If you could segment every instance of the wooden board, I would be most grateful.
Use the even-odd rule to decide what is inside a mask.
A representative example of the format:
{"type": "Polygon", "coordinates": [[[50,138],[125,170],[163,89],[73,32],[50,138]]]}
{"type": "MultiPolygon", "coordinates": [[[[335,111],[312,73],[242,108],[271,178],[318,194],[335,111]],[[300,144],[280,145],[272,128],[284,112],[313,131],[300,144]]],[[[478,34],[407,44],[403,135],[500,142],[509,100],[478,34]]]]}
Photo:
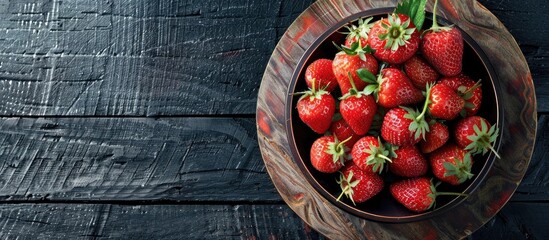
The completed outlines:
{"type": "MultiPolygon", "coordinates": [[[[0,118],[0,200],[5,201],[139,201],[147,200],[180,201],[247,201],[278,202],[282,200],[267,173],[260,154],[253,118],[163,118],[159,119],[143,118],[0,118]]],[[[542,115],[539,122],[538,137],[529,170],[513,198],[514,201],[542,201],[549,198],[549,166],[545,160],[549,151],[549,116],[542,115]]]]}
{"type": "MultiPolygon", "coordinates": [[[[326,31],[330,31],[355,18],[363,11],[370,9],[395,6],[397,1],[318,1],[303,13],[290,27],[273,53],[262,82],[258,99],[258,138],[267,169],[275,185],[288,205],[301,217],[315,229],[329,237],[343,237],[353,239],[371,238],[390,239],[399,237],[412,238],[421,238],[431,233],[440,238],[460,238],[469,235],[489,220],[509,199],[517,187],[525,173],[533,150],[536,133],[537,118],[536,99],[532,78],[526,61],[513,37],[498,19],[485,8],[475,1],[447,0],[441,2],[438,13],[456,25],[476,41],[495,67],[498,97],[502,103],[502,116],[501,153],[502,159],[496,160],[480,186],[455,208],[426,219],[396,224],[357,217],[339,208],[315,190],[295,163],[293,157],[300,156],[292,152],[292,141],[287,133],[289,127],[286,123],[288,121],[289,94],[293,93],[294,82],[293,77],[305,53],[326,31]]],[[[433,9],[429,2],[428,9],[433,9]]]]}
{"type": "Polygon", "coordinates": [[[121,115],[144,116],[169,115],[254,114],[258,86],[267,61],[280,36],[295,17],[312,2],[307,0],[297,2],[256,0],[231,2],[207,1],[99,1],[76,0],[72,1],[3,1],[0,5],[0,100],[0,115],[83,115],[104,116],[121,115]]]}
{"type": "Polygon", "coordinates": [[[252,118],[245,119],[217,118],[164,118],[160,119],[144,118],[5,118],[0,120],[0,197],[4,200],[38,200],[42,199],[57,200],[156,200],[161,199],[210,201],[214,200],[235,201],[280,201],[262,163],[256,139],[255,124],[252,118]]]}
{"type": "MultiPolygon", "coordinates": [[[[161,239],[326,239],[301,220],[283,201],[267,174],[258,149],[254,116],[260,80],[270,55],[288,27],[315,0],[276,0],[186,1],[98,0],[44,1],[0,0],[0,172],[0,239],[161,239]]],[[[508,205],[470,239],[549,239],[545,222],[549,192],[546,158],[549,147],[547,114],[540,117],[538,140],[527,176],[508,205]]],[[[546,67],[549,53],[549,33],[535,21],[547,18],[548,5],[538,1],[478,0],[498,17],[515,37],[531,69],[538,100],[538,112],[549,113],[549,72],[546,67]]],[[[277,125],[266,125],[271,131],[277,125]]]]}
{"type": "MultiPolygon", "coordinates": [[[[255,239],[326,239],[306,225],[287,205],[120,205],[112,204],[53,204],[9,204],[0,206],[0,238],[7,239],[142,239],[255,239]]],[[[489,238],[506,239],[547,239],[549,234],[545,229],[549,226],[544,217],[549,213],[547,208],[540,208],[540,203],[525,204],[513,203],[508,205],[490,222],[469,238],[472,239],[485,239],[489,238]]]]}

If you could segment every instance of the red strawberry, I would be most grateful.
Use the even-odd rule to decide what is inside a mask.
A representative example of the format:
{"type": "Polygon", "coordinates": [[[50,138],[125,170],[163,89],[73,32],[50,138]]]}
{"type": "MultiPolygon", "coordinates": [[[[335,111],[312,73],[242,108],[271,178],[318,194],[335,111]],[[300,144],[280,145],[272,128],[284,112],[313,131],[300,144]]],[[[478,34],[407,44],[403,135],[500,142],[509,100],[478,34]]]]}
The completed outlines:
{"type": "MultiPolygon", "coordinates": [[[[401,107],[390,109],[384,116],[381,129],[381,135],[384,140],[393,145],[398,146],[415,145],[422,139],[429,130],[429,126],[425,119],[428,101],[426,100],[424,103],[423,109],[421,113],[408,107],[401,107]]],[[[426,98],[429,99],[431,88],[431,86],[428,86],[426,92],[426,98]]]]}
{"type": "Polygon", "coordinates": [[[416,87],[424,91],[428,83],[433,84],[438,80],[439,76],[438,72],[431,67],[423,58],[417,55],[415,55],[407,61],[406,61],[404,65],[404,69],[406,74],[414,85],[416,87]]]}
{"type": "Polygon", "coordinates": [[[453,144],[447,144],[430,154],[429,157],[430,164],[434,175],[440,180],[449,183],[453,185],[458,185],[473,177],[471,170],[473,162],[470,154],[466,151],[453,144]]]}
{"type": "Polygon", "coordinates": [[[378,174],[362,171],[359,167],[352,163],[346,165],[343,169],[338,182],[341,188],[342,192],[337,199],[339,201],[344,194],[355,204],[364,202],[368,200],[379,193],[383,188],[384,183],[382,178],[378,174]]]}
{"type": "Polygon", "coordinates": [[[496,157],[500,158],[496,150],[492,146],[499,134],[499,130],[495,125],[493,126],[485,119],[479,116],[471,116],[460,120],[457,123],[454,130],[454,137],[457,144],[459,146],[470,152],[474,155],[481,153],[484,154],[491,150],[496,156],[496,157]]]}
{"type": "Polygon", "coordinates": [[[420,90],[413,86],[412,82],[409,80],[403,72],[395,68],[387,68],[382,70],[381,77],[381,82],[379,83],[378,98],[378,104],[386,108],[392,108],[397,107],[403,105],[409,105],[421,102],[425,98],[420,90]]]}
{"type": "Polygon", "coordinates": [[[372,25],[370,22],[373,18],[371,17],[366,19],[362,19],[362,18],[358,20],[358,25],[351,24],[348,26],[346,26],[347,30],[348,30],[347,35],[345,39],[345,46],[351,48],[352,44],[359,41],[360,39],[360,43],[363,47],[368,44],[367,39],[368,41],[368,34],[370,31],[372,25]]]}
{"type": "Polygon", "coordinates": [[[369,50],[360,50],[359,44],[353,44],[353,47],[350,49],[343,47],[341,51],[335,55],[332,65],[333,72],[336,78],[341,91],[342,95],[347,94],[352,87],[349,81],[349,74],[351,74],[354,84],[359,91],[363,90],[363,89],[367,84],[359,79],[356,71],[360,69],[366,69],[371,72],[377,74],[378,70],[378,63],[376,59],[370,54],[369,55],[369,50]]]}
{"type": "Polygon", "coordinates": [[[371,136],[365,136],[357,141],[354,145],[351,151],[352,159],[357,166],[364,171],[369,172],[373,172],[382,173],[384,166],[385,162],[391,162],[390,153],[381,142],[381,139],[371,136]]]}
{"type": "Polygon", "coordinates": [[[432,184],[431,179],[424,177],[418,177],[420,178],[415,178],[403,180],[399,182],[393,183],[390,187],[390,191],[393,197],[400,203],[408,209],[414,212],[424,212],[430,209],[435,205],[435,201],[437,196],[444,195],[448,195],[467,196],[464,194],[455,193],[439,192],[436,191],[436,186],[432,184]]]}
{"type": "Polygon", "coordinates": [[[469,77],[462,74],[458,76],[454,77],[446,77],[441,79],[439,83],[446,85],[450,87],[455,91],[465,100],[464,110],[462,110],[462,116],[472,116],[476,114],[480,108],[482,100],[482,90],[481,86],[480,81],[476,82],[469,77]]]}
{"type": "Polygon", "coordinates": [[[422,153],[430,153],[434,151],[442,146],[448,141],[449,137],[449,131],[447,126],[442,123],[438,122],[433,122],[429,128],[429,132],[426,133],[425,138],[420,141],[419,146],[422,153]]]}
{"type": "Polygon", "coordinates": [[[377,21],[372,27],[369,34],[368,43],[375,51],[374,56],[382,61],[392,64],[399,64],[403,63],[415,54],[419,47],[420,41],[419,33],[418,32],[408,16],[403,14],[392,14],[388,16],[388,18],[377,21]]]}
{"type": "Polygon", "coordinates": [[[333,72],[332,64],[332,60],[328,59],[318,59],[311,63],[307,68],[305,74],[305,78],[307,86],[312,89],[314,80],[316,86],[316,90],[321,89],[331,92],[337,87],[338,83],[336,78],[333,72]]]}
{"type": "Polygon", "coordinates": [[[303,96],[298,100],[297,106],[298,114],[301,120],[307,125],[315,132],[321,134],[325,133],[329,128],[331,124],[333,116],[335,112],[335,100],[332,95],[328,92],[324,90],[315,90],[313,81],[313,88],[309,89],[308,91],[302,92],[303,96]]]}
{"type": "Polygon", "coordinates": [[[442,119],[446,120],[450,120],[455,119],[464,108],[465,102],[453,89],[448,86],[443,84],[437,83],[432,87],[430,96],[429,101],[430,102],[428,106],[429,110],[431,116],[442,119]]]}
{"type": "Polygon", "coordinates": [[[423,35],[420,48],[423,55],[428,62],[441,74],[445,76],[455,76],[462,72],[462,64],[464,44],[462,35],[460,31],[453,27],[440,27],[436,20],[436,9],[437,3],[435,2],[433,13],[433,24],[431,28],[425,31],[423,35]]]}
{"type": "Polygon", "coordinates": [[[338,116],[334,116],[335,121],[333,121],[330,130],[338,139],[350,139],[344,143],[347,148],[352,149],[353,145],[359,140],[361,136],[356,134],[349,125],[341,116],[340,114],[335,114],[338,116]]]}
{"type": "Polygon", "coordinates": [[[346,158],[346,154],[349,149],[345,146],[343,142],[339,142],[337,138],[329,135],[330,136],[323,136],[319,138],[315,141],[311,147],[310,154],[310,158],[312,166],[317,170],[324,173],[333,173],[338,171],[345,163],[346,158]]]}
{"type": "Polygon", "coordinates": [[[392,162],[389,166],[389,170],[393,173],[399,176],[406,177],[417,177],[425,175],[428,169],[428,162],[414,145],[397,148],[394,152],[396,156],[392,158],[392,162]]]}
{"type": "Polygon", "coordinates": [[[349,80],[352,86],[348,93],[344,95],[341,99],[340,106],[340,112],[342,116],[352,129],[357,135],[365,135],[369,130],[373,120],[377,111],[377,105],[374,98],[370,95],[366,95],[363,93],[358,91],[354,85],[352,77],[349,76],[349,80]]]}

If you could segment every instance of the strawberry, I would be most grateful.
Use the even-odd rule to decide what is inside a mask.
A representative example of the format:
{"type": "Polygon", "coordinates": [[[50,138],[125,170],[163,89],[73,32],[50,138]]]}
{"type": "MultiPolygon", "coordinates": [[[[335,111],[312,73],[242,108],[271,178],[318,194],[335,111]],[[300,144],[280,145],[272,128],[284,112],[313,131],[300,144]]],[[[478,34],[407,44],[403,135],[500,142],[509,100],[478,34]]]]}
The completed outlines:
{"type": "Polygon", "coordinates": [[[392,64],[399,64],[403,63],[415,54],[419,47],[420,41],[420,36],[409,16],[402,14],[393,13],[386,18],[377,21],[372,27],[369,34],[368,42],[371,48],[375,50],[374,56],[382,61],[392,64]]]}
{"type": "Polygon", "coordinates": [[[412,82],[414,86],[424,91],[428,83],[434,84],[438,80],[439,76],[438,72],[429,65],[422,57],[418,55],[414,55],[414,56],[404,63],[404,70],[406,74],[412,82]]]}
{"type": "Polygon", "coordinates": [[[390,151],[385,148],[380,139],[372,136],[365,136],[357,141],[354,145],[351,151],[352,159],[357,166],[364,171],[369,172],[373,172],[382,173],[384,166],[387,161],[391,162],[390,156],[390,151]]]}
{"type": "Polygon", "coordinates": [[[353,163],[348,163],[343,169],[340,176],[340,179],[337,181],[341,188],[342,192],[337,199],[339,201],[344,194],[355,204],[364,202],[368,200],[379,193],[383,188],[384,184],[383,180],[379,175],[374,173],[370,173],[363,171],[357,166],[353,163]]]}
{"type": "Polygon", "coordinates": [[[345,120],[342,118],[340,113],[336,113],[334,116],[334,119],[330,128],[330,131],[339,139],[350,139],[344,143],[347,148],[352,149],[353,145],[359,140],[361,136],[356,134],[345,120]]]}
{"type": "Polygon", "coordinates": [[[421,102],[424,98],[421,90],[417,89],[403,72],[395,68],[387,68],[382,70],[381,77],[381,82],[379,83],[378,98],[379,105],[380,105],[386,108],[392,108],[397,107],[403,105],[408,105],[417,103],[421,102]]]}
{"type": "Polygon", "coordinates": [[[307,68],[305,73],[305,77],[306,83],[309,88],[313,88],[313,82],[316,82],[316,90],[323,89],[331,93],[338,85],[337,80],[333,72],[332,65],[332,60],[328,59],[317,59],[310,64],[307,68]]]}
{"type": "Polygon", "coordinates": [[[472,159],[470,154],[466,151],[453,144],[447,144],[430,154],[429,157],[430,164],[434,175],[441,181],[449,183],[453,185],[458,185],[473,177],[471,170],[473,163],[472,159]]]}
{"type": "Polygon", "coordinates": [[[458,93],[458,95],[464,99],[465,103],[464,108],[461,113],[462,116],[472,116],[476,114],[480,108],[482,100],[482,90],[480,81],[476,82],[469,77],[462,74],[455,77],[445,77],[440,79],[440,83],[448,86],[458,93]]]}
{"type": "MultiPolygon", "coordinates": [[[[381,135],[384,140],[393,145],[398,146],[415,145],[422,139],[429,130],[429,126],[425,118],[427,108],[429,101],[425,100],[422,112],[421,113],[416,110],[406,107],[391,108],[384,116],[381,129],[381,135]]],[[[431,86],[427,86],[426,93],[426,98],[429,99],[431,88],[431,86]]]]}
{"type": "Polygon", "coordinates": [[[304,94],[298,101],[297,106],[298,114],[301,120],[307,125],[315,132],[319,134],[325,133],[330,127],[333,115],[335,114],[335,100],[331,94],[323,89],[315,90],[315,84],[313,80],[313,87],[306,91],[297,94],[304,94]]]}
{"type": "Polygon", "coordinates": [[[496,157],[500,158],[496,150],[492,146],[499,134],[499,130],[495,125],[493,126],[485,119],[479,116],[471,116],[460,120],[457,123],[454,130],[454,137],[457,145],[472,153],[474,155],[482,153],[483,154],[487,153],[490,149],[496,156],[496,157]]]}
{"type": "Polygon", "coordinates": [[[434,122],[430,124],[429,130],[426,134],[424,139],[420,140],[419,147],[422,153],[430,153],[444,145],[448,141],[449,137],[449,131],[447,126],[440,122],[432,121],[434,122]]]}
{"type": "Polygon", "coordinates": [[[443,84],[437,83],[432,87],[428,105],[429,111],[431,116],[442,119],[447,120],[451,120],[456,118],[463,109],[465,105],[465,101],[450,87],[443,84]]]}
{"type": "Polygon", "coordinates": [[[353,43],[360,41],[361,46],[365,46],[369,43],[367,42],[368,38],[368,34],[370,31],[372,24],[369,22],[374,18],[372,17],[365,19],[362,18],[358,20],[358,25],[351,24],[348,26],[344,26],[347,28],[348,32],[344,33],[347,35],[345,39],[345,46],[350,48],[351,47],[353,43]]]}
{"type": "Polygon", "coordinates": [[[465,196],[467,195],[458,193],[438,192],[436,191],[436,187],[429,178],[423,177],[408,179],[393,183],[390,187],[390,191],[392,196],[400,203],[405,207],[411,211],[419,213],[424,212],[434,207],[436,198],[441,195],[447,195],[465,196]]]}
{"type": "Polygon", "coordinates": [[[377,110],[377,105],[372,95],[366,95],[362,92],[359,92],[355,86],[353,79],[349,72],[349,76],[348,80],[352,86],[348,93],[342,96],[340,104],[340,112],[343,118],[349,125],[355,134],[360,135],[365,135],[368,131],[376,114],[377,110]]]}
{"type": "Polygon", "coordinates": [[[323,136],[315,140],[310,150],[310,158],[312,166],[317,170],[324,173],[333,173],[338,171],[345,163],[346,157],[349,150],[344,144],[344,142],[339,142],[337,138],[333,136],[329,135],[327,136],[323,136]]]}
{"type": "Polygon", "coordinates": [[[393,173],[399,176],[406,177],[417,177],[425,175],[428,169],[428,162],[420,152],[416,146],[412,145],[410,146],[401,147],[393,151],[396,156],[392,158],[392,162],[389,166],[389,170],[393,173]]]}
{"type": "Polygon", "coordinates": [[[433,23],[432,27],[424,32],[421,43],[420,50],[425,58],[439,73],[445,76],[455,76],[462,72],[462,66],[464,43],[461,33],[457,28],[451,27],[440,27],[437,22],[436,17],[437,0],[435,3],[433,11],[433,23]]]}
{"type": "Polygon", "coordinates": [[[349,81],[349,73],[350,73],[357,89],[360,91],[366,86],[366,82],[360,81],[356,71],[363,68],[369,71],[377,74],[378,70],[378,61],[370,54],[372,50],[368,47],[364,48],[361,47],[358,41],[352,45],[352,48],[338,47],[342,50],[336,54],[332,64],[332,69],[341,91],[342,95],[347,94],[352,87],[349,81]]]}

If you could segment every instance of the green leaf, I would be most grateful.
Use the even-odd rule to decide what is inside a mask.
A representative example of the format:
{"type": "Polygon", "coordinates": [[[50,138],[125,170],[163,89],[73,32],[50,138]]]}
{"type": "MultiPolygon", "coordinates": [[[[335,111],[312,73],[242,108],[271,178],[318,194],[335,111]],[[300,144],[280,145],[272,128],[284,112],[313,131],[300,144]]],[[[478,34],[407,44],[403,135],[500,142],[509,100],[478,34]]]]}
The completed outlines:
{"type": "Polygon", "coordinates": [[[366,86],[363,91],[364,94],[366,95],[370,95],[378,90],[378,85],[371,84],[371,85],[366,86]]]}
{"type": "Polygon", "coordinates": [[[425,19],[425,16],[426,0],[405,0],[398,4],[395,10],[395,13],[405,14],[405,15],[409,16],[412,21],[418,30],[421,29],[425,19]]]}
{"type": "Polygon", "coordinates": [[[356,72],[360,79],[365,82],[370,83],[377,83],[377,79],[375,75],[366,69],[365,68],[361,68],[361,69],[356,70],[356,72]]]}

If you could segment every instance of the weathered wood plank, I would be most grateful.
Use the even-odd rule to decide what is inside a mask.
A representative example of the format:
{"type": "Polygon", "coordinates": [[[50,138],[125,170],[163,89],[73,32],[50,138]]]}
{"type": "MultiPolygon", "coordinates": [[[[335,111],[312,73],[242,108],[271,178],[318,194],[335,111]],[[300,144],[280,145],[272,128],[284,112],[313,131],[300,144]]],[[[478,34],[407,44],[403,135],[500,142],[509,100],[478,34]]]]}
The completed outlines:
{"type": "Polygon", "coordinates": [[[32,118],[0,118],[0,198],[4,200],[124,200],[160,200],[164,199],[198,201],[280,201],[279,197],[267,174],[259,152],[254,119],[206,118],[60,118],[54,119],[32,118]]]}
{"type": "MultiPolygon", "coordinates": [[[[320,234],[311,229],[290,209],[285,205],[127,205],[93,204],[0,204],[0,237],[4,239],[72,239],[190,239],[324,239],[320,234]]],[[[549,209],[546,204],[534,203],[511,203],[483,227],[473,234],[469,239],[549,239],[549,232],[545,231],[549,226],[546,220],[549,209]]]]}
{"type": "MultiPolygon", "coordinates": [[[[228,2],[210,1],[85,1],[55,1],[7,1],[0,5],[0,102],[0,115],[71,115],[75,116],[90,115],[113,116],[243,114],[254,114],[257,91],[267,61],[279,38],[296,17],[313,1],[283,1],[237,0],[228,2]]],[[[480,0],[504,22],[520,44],[530,65],[536,84],[540,111],[549,112],[547,82],[549,75],[546,65],[549,47],[547,30],[539,29],[531,16],[547,12],[547,5],[514,1],[480,0]]]]}
{"type": "Polygon", "coordinates": [[[297,15],[309,5],[312,1],[263,1],[259,0],[243,1],[129,1],[90,1],[86,0],[66,1],[4,1],[0,6],[0,100],[0,115],[135,115],[254,114],[257,91],[266,63],[280,36],[297,15]]]}
{"type": "Polygon", "coordinates": [[[549,239],[549,231],[547,231],[549,224],[546,220],[549,213],[549,205],[546,203],[510,203],[500,211],[493,219],[472,235],[472,239],[545,239],[549,239]]]}
{"type": "Polygon", "coordinates": [[[538,107],[538,111],[545,112],[549,112],[549,68],[547,68],[549,56],[549,41],[545,40],[549,37],[549,30],[543,27],[539,27],[541,22],[548,16],[549,6],[548,2],[530,1],[525,1],[521,2],[508,0],[498,1],[500,0],[479,0],[486,8],[490,9],[493,14],[499,18],[515,38],[521,49],[529,65],[536,89],[538,107]]]}
{"type": "Polygon", "coordinates": [[[522,181],[513,198],[514,201],[545,201],[549,200],[549,164],[547,160],[549,157],[549,115],[540,115],[538,119],[538,126],[536,144],[534,148],[534,152],[529,166],[524,179],[522,181]]]}
{"type": "MultiPolygon", "coordinates": [[[[7,118],[0,118],[0,199],[7,201],[38,200],[45,199],[57,201],[132,200],[223,201],[282,201],[265,170],[258,146],[254,119],[210,118],[7,118]]],[[[549,199],[549,165],[544,161],[549,150],[549,115],[540,115],[536,149],[525,178],[514,196],[512,201],[537,201],[549,199]]]]}
{"type": "Polygon", "coordinates": [[[184,205],[180,206],[170,205],[82,205],[60,204],[42,204],[36,205],[23,204],[19,205],[0,205],[0,238],[5,239],[144,239],[322,239],[317,233],[307,228],[298,216],[284,205],[184,205]]]}

